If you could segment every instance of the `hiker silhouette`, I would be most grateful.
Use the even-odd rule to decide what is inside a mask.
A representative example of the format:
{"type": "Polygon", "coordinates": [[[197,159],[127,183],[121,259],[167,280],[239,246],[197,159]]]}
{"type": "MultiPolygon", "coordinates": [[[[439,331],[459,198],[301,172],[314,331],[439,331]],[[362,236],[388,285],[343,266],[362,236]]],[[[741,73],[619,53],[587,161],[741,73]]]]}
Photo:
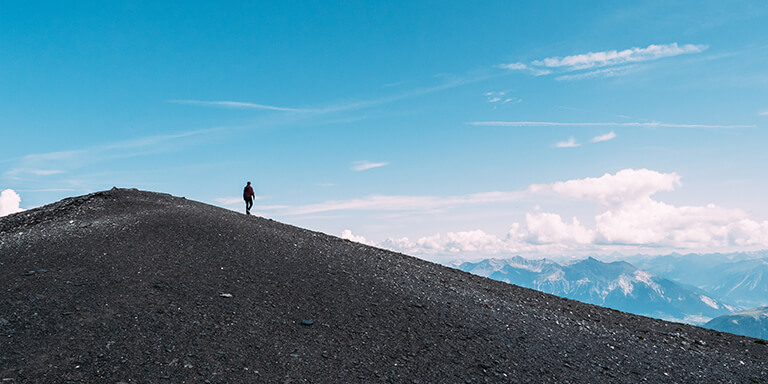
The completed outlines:
{"type": "Polygon", "coordinates": [[[252,208],[255,195],[255,194],[250,181],[248,181],[247,184],[244,189],[243,193],[243,197],[245,201],[246,207],[246,214],[250,216],[250,209],[252,208]]]}

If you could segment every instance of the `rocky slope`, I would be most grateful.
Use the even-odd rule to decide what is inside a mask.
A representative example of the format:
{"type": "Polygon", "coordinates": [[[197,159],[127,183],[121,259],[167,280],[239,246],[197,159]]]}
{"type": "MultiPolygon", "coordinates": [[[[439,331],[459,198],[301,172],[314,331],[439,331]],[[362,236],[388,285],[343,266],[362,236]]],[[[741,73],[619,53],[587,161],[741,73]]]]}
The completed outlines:
{"type": "Polygon", "coordinates": [[[552,296],[318,233],[166,195],[128,190],[113,190],[75,198],[0,219],[0,378],[3,383],[278,383],[350,383],[361,382],[428,383],[534,382],[540,383],[627,382],[768,382],[768,346],[765,341],[627,314],[552,296]]]}

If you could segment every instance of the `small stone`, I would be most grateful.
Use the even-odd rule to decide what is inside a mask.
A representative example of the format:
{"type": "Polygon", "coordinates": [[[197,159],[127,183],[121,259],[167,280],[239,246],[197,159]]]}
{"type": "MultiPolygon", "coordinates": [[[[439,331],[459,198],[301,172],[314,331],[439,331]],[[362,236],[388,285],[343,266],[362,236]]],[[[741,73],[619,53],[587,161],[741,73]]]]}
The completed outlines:
{"type": "Polygon", "coordinates": [[[310,319],[305,319],[301,321],[301,324],[305,326],[310,326],[314,324],[314,321],[310,319]]]}
{"type": "Polygon", "coordinates": [[[221,297],[228,298],[232,298],[233,296],[232,294],[228,293],[220,293],[219,296],[221,297]]]}

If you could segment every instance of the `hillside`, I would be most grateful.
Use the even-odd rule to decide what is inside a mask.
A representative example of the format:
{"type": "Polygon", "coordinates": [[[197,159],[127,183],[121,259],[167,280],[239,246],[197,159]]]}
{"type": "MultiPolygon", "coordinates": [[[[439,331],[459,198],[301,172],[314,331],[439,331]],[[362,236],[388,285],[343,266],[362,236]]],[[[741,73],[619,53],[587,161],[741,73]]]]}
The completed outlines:
{"type": "Polygon", "coordinates": [[[66,200],[0,219],[0,377],[3,383],[204,383],[351,383],[362,382],[423,383],[542,382],[558,383],[641,382],[768,382],[768,346],[764,341],[627,314],[565,299],[458,271],[397,253],[167,195],[133,190],[112,190],[66,200]]]}

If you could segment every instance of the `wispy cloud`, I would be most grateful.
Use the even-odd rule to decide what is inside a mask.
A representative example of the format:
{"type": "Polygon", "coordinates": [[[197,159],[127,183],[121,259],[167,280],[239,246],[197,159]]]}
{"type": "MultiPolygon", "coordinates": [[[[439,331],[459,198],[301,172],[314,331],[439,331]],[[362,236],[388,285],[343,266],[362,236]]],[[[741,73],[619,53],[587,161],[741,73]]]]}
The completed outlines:
{"type": "Polygon", "coordinates": [[[607,141],[611,140],[617,137],[617,136],[612,130],[611,132],[601,135],[594,137],[590,142],[595,143],[607,141]]]}
{"type": "Polygon", "coordinates": [[[30,172],[36,175],[43,176],[59,174],[64,173],[64,171],[60,170],[31,170],[30,172]]]}
{"type": "Polygon", "coordinates": [[[509,64],[502,64],[498,66],[501,68],[511,70],[526,70],[530,68],[525,64],[521,63],[511,63],[509,64]]]}
{"type": "Polygon", "coordinates": [[[16,165],[2,175],[15,178],[21,175],[49,176],[66,173],[70,170],[78,168],[97,162],[103,162],[107,160],[133,157],[162,152],[172,151],[184,140],[219,132],[220,128],[213,128],[174,133],[170,134],[148,136],[98,145],[75,150],[31,154],[11,160],[16,165]],[[51,165],[59,169],[50,169],[51,165]]]}
{"type": "Polygon", "coordinates": [[[498,65],[497,67],[509,70],[526,72],[536,76],[547,75],[553,73],[566,73],[604,67],[611,67],[605,69],[570,75],[563,75],[556,78],[557,80],[572,81],[597,77],[610,77],[622,75],[636,69],[632,64],[681,55],[699,53],[707,49],[708,45],[697,45],[691,44],[679,45],[675,43],[669,44],[652,44],[644,48],[636,47],[623,50],[614,50],[594,52],[560,57],[556,56],[535,60],[528,64],[518,62],[498,65]]]}
{"type": "Polygon", "coordinates": [[[609,66],[635,62],[654,60],[666,57],[702,52],[709,47],[705,45],[697,45],[687,44],[679,47],[677,43],[662,45],[656,45],[652,44],[645,48],[634,47],[620,51],[613,50],[609,51],[595,52],[562,57],[551,57],[535,61],[531,64],[542,67],[555,68],[563,67],[570,70],[577,70],[595,67],[609,66]]]}
{"type": "Polygon", "coordinates": [[[627,122],[623,123],[613,122],[570,122],[516,121],[484,121],[482,122],[469,122],[468,124],[476,126],[518,127],[594,127],[598,126],[621,127],[672,128],[705,128],[726,129],[749,128],[755,128],[757,125],[724,125],[702,124],[681,124],[654,122],[627,122]]]}
{"type": "MultiPolygon", "coordinates": [[[[336,103],[307,108],[302,108],[286,107],[255,103],[238,101],[214,101],[181,99],[167,100],[168,103],[195,105],[199,106],[220,108],[266,110],[300,113],[309,115],[320,114],[324,114],[362,109],[410,98],[429,94],[480,81],[499,76],[497,73],[493,75],[487,75],[464,77],[452,77],[437,85],[413,89],[375,99],[361,100],[346,100],[336,103]]],[[[408,83],[406,82],[401,82],[397,85],[408,83]]]]}
{"type": "Polygon", "coordinates": [[[72,159],[82,155],[82,154],[86,152],[85,150],[71,150],[69,151],[61,151],[51,152],[39,154],[33,154],[27,155],[23,157],[24,160],[51,161],[64,161],[72,159]]]}
{"type": "MultiPolygon", "coordinates": [[[[219,197],[221,198],[216,198],[213,200],[222,205],[229,206],[229,205],[242,204],[244,203],[244,199],[241,197],[219,197]]],[[[261,198],[262,197],[256,196],[255,195],[254,200],[260,200],[261,198]]]]}
{"type": "Polygon", "coordinates": [[[512,63],[510,64],[501,64],[496,66],[496,67],[513,71],[520,71],[528,73],[535,76],[543,76],[552,73],[551,70],[532,67],[522,63],[512,63]]]}
{"type": "Polygon", "coordinates": [[[456,196],[423,196],[401,195],[375,195],[356,199],[328,201],[321,203],[290,207],[286,206],[257,207],[261,210],[276,210],[278,214],[291,215],[301,215],[335,211],[414,211],[419,212],[432,211],[462,205],[495,203],[517,201],[529,195],[530,191],[520,191],[516,192],[488,192],[456,196]]]}
{"type": "Polygon", "coordinates": [[[507,91],[501,91],[497,92],[487,92],[484,94],[487,98],[488,103],[494,104],[495,106],[502,105],[513,103],[518,103],[522,101],[522,99],[515,97],[510,97],[507,95],[507,91]]]}
{"type": "Polygon", "coordinates": [[[378,162],[376,163],[365,160],[363,161],[357,161],[352,164],[351,169],[357,171],[363,171],[371,169],[386,166],[390,164],[387,162],[378,162]]]}
{"type": "Polygon", "coordinates": [[[574,137],[570,137],[567,141],[558,142],[555,146],[558,148],[571,148],[578,147],[581,145],[577,143],[576,144],[574,137]]]}
{"type": "Polygon", "coordinates": [[[558,76],[554,80],[563,81],[576,81],[591,78],[602,77],[607,78],[621,76],[638,70],[640,68],[636,65],[628,65],[628,66],[605,68],[588,72],[582,73],[558,76]]]}
{"type": "Polygon", "coordinates": [[[12,177],[25,174],[30,175],[28,174],[39,176],[48,176],[52,175],[61,174],[65,172],[62,170],[49,170],[41,169],[15,168],[5,172],[4,175],[12,177]]]}
{"type": "Polygon", "coordinates": [[[189,100],[168,100],[169,103],[194,105],[201,106],[236,109],[250,109],[267,110],[291,112],[312,112],[316,110],[298,108],[282,107],[260,104],[246,102],[230,101],[211,101],[189,100]]]}
{"type": "Polygon", "coordinates": [[[17,192],[70,192],[77,191],[77,189],[71,188],[43,188],[41,189],[18,189],[17,192]]]}
{"type": "Polygon", "coordinates": [[[758,115],[763,116],[768,116],[768,110],[760,112],[759,111],[758,115]]]}

